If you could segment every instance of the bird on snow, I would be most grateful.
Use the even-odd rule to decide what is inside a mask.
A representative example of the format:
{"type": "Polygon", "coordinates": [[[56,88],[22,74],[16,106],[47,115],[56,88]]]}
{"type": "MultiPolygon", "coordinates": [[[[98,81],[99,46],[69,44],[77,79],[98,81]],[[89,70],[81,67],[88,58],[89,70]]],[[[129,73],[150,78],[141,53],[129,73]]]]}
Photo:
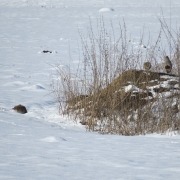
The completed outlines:
{"type": "Polygon", "coordinates": [[[143,66],[144,68],[144,70],[149,71],[151,68],[152,67],[150,62],[145,62],[143,66]]]}

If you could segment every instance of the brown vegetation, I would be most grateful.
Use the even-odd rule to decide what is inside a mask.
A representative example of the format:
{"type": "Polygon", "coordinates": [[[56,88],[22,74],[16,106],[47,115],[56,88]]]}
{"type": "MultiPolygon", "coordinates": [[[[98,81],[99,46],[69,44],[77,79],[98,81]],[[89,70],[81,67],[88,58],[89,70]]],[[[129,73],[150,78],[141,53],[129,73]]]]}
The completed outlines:
{"type": "MultiPolygon", "coordinates": [[[[179,67],[180,57],[179,52],[180,42],[178,32],[176,38],[172,37],[171,31],[166,28],[162,30],[169,35],[168,37],[173,39],[174,47],[173,51],[174,57],[172,61],[174,69],[172,69],[174,74],[167,74],[165,69],[157,68],[158,63],[157,57],[159,57],[159,50],[156,50],[157,46],[157,43],[161,43],[159,38],[149,53],[148,47],[147,49],[146,59],[151,62],[152,70],[148,69],[142,70],[142,63],[140,63],[143,58],[141,49],[134,51],[127,42],[126,29],[125,25],[120,27],[120,36],[117,41],[114,36],[112,38],[105,28],[104,23],[101,22],[99,33],[99,37],[95,37],[92,27],[89,36],[89,40],[85,41],[81,35],[83,51],[84,66],[83,68],[84,72],[78,78],[74,78],[71,72],[65,73],[66,72],[58,67],[58,75],[60,76],[63,89],[62,91],[57,88],[57,96],[61,109],[64,114],[72,115],[90,130],[102,133],[108,133],[126,135],[133,135],[151,133],[155,132],[162,133],[166,132],[167,130],[180,131],[180,88],[180,75],[179,67]],[[60,97],[61,92],[62,92],[66,100],[63,105],[60,97]],[[81,79],[76,81],[73,79],[81,79]]],[[[161,21],[161,25],[163,26],[165,22],[161,21]]],[[[161,32],[158,38],[162,36],[161,32]]]]}

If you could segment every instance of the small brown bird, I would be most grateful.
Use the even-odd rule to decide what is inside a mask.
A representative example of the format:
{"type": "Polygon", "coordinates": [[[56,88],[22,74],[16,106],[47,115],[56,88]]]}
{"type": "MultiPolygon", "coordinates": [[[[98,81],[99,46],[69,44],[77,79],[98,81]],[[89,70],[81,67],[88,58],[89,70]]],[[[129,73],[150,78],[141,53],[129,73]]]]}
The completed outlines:
{"type": "Polygon", "coordinates": [[[27,113],[27,111],[26,107],[20,104],[16,106],[12,109],[18,112],[19,113],[23,114],[27,113]]]}
{"type": "Polygon", "coordinates": [[[167,73],[171,73],[172,69],[172,63],[167,55],[166,57],[165,55],[164,60],[164,67],[167,73]]]}
{"type": "Polygon", "coordinates": [[[150,62],[145,62],[143,66],[144,68],[144,70],[149,71],[151,68],[152,67],[150,62]]]}

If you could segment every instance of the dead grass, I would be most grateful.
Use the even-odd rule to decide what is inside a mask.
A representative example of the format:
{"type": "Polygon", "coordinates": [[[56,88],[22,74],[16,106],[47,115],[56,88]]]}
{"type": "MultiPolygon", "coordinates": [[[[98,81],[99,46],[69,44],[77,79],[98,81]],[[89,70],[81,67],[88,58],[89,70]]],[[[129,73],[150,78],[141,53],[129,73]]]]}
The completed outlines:
{"type": "MultiPolygon", "coordinates": [[[[170,129],[173,130],[180,130],[180,125],[179,121],[180,117],[179,109],[175,112],[172,106],[175,100],[179,102],[179,91],[177,91],[167,98],[162,96],[166,93],[179,88],[175,88],[179,82],[172,80],[168,87],[161,86],[161,84],[167,81],[166,76],[170,78],[177,77],[180,75],[178,70],[180,61],[178,40],[174,45],[176,47],[174,52],[175,62],[177,62],[176,71],[176,75],[172,74],[168,74],[158,71],[144,71],[139,68],[139,63],[143,57],[141,49],[134,51],[127,43],[126,26],[120,28],[120,37],[116,38],[107,32],[102,21],[98,32],[99,36],[95,36],[94,31],[91,26],[88,41],[84,40],[81,34],[84,63],[83,72],[80,76],[80,81],[71,81],[72,75],[69,71],[66,73],[58,68],[63,90],[61,91],[65,98],[65,106],[63,106],[63,113],[72,115],[79,120],[82,124],[86,125],[88,130],[97,131],[101,133],[106,133],[126,135],[131,135],[144,134],[156,132],[161,133],[165,132],[170,129]],[[155,93],[157,97],[153,97],[155,93]]],[[[147,58],[155,61],[154,65],[157,64],[157,49],[157,43],[161,39],[158,39],[152,53],[147,58]]],[[[58,88],[57,97],[60,98],[60,92],[58,88]]],[[[61,108],[62,108],[61,100],[59,100],[61,108]]]]}

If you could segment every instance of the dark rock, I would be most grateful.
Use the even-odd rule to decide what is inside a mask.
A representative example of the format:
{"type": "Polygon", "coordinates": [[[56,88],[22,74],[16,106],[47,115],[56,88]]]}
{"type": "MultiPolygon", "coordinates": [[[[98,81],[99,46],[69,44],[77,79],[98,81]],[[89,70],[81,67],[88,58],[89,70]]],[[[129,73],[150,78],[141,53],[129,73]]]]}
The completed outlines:
{"type": "Polygon", "coordinates": [[[52,53],[52,51],[47,50],[43,50],[42,53],[52,53]]]}

